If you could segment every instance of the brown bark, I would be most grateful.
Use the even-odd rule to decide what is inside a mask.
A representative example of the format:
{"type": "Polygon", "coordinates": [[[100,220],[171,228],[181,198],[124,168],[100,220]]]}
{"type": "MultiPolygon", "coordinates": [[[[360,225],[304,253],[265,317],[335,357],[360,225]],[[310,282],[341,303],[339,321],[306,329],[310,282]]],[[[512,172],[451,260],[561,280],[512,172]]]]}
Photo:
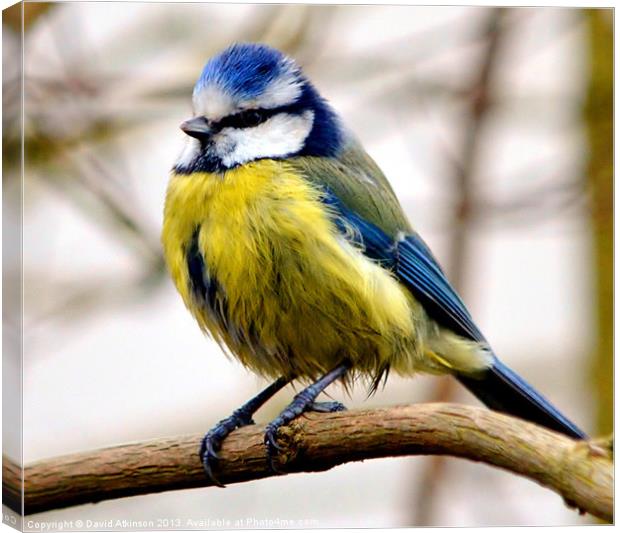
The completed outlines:
{"type": "MultiPolygon", "coordinates": [[[[526,477],[557,492],[572,507],[611,522],[613,511],[613,465],[608,447],[592,442],[578,442],[535,425],[485,409],[451,404],[420,404],[382,409],[328,414],[307,413],[279,432],[279,442],[284,446],[278,458],[282,469],[291,472],[326,470],[342,463],[379,457],[432,454],[444,454],[487,463],[526,477]]],[[[40,461],[26,466],[24,474],[25,510],[27,514],[127,496],[213,485],[203,472],[197,453],[201,435],[188,435],[128,444],[40,461]]],[[[224,443],[217,475],[222,482],[228,484],[254,480],[275,475],[268,469],[263,442],[263,426],[249,426],[235,431],[224,443]]],[[[9,466],[5,458],[3,472],[4,503],[15,510],[21,507],[19,499],[20,469],[9,466]]]]}

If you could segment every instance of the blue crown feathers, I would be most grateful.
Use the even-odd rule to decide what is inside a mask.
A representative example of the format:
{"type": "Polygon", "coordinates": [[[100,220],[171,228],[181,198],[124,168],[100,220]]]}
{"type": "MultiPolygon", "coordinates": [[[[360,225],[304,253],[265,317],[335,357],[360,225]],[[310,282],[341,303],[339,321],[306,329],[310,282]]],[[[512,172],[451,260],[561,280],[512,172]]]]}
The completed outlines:
{"type": "Polygon", "coordinates": [[[251,99],[260,96],[269,84],[285,75],[300,74],[299,70],[292,60],[279,51],[266,45],[250,43],[239,43],[231,46],[212,58],[205,66],[196,84],[194,91],[198,92],[209,85],[215,84],[232,96],[242,99],[251,99]]]}

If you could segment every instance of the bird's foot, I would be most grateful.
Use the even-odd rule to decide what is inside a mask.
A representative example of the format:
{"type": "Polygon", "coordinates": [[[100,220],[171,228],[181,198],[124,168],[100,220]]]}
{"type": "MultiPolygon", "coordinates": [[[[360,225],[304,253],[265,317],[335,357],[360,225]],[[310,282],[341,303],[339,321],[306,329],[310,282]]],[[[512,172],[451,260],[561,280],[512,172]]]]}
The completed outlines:
{"type": "Polygon", "coordinates": [[[318,395],[329,385],[337,379],[341,378],[350,369],[350,362],[344,362],[339,365],[302,391],[295,396],[293,400],[280,414],[277,418],[267,425],[265,433],[264,440],[267,450],[268,463],[272,471],[276,473],[283,473],[277,468],[275,460],[279,451],[283,448],[277,442],[277,435],[279,428],[286,425],[307,410],[316,410],[322,412],[330,412],[343,410],[344,406],[338,402],[314,402],[318,395]]]}
{"type": "Polygon", "coordinates": [[[225,487],[214,474],[214,469],[219,458],[218,453],[224,440],[231,432],[240,427],[253,424],[252,414],[242,407],[238,410],[234,411],[232,415],[222,420],[205,435],[201,443],[199,454],[206,475],[212,480],[214,484],[220,487],[225,487]]]}
{"type": "Polygon", "coordinates": [[[284,473],[276,465],[276,459],[278,452],[283,449],[277,442],[277,433],[280,427],[284,426],[315,405],[314,400],[316,395],[306,389],[296,395],[291,403],[281,412],[279,416],[267,425],[265,433],[264,440],[267,450],[268,463],[272,471],[276,473],[284,473]]]}
{"type": "Polygon", "coordinates": [[[342,403],[335,401],[315,402],[310,394],[303,394],[307,391],[303,391],[295,397],[293,401],[277,418],[267,425],[264,439],[267,450],[268,461],[271,469],[278,474],[283,472],[278,468],[275,460],[278,453],[283,448],[277,442],[277,433],[279,428],[286,425],[304,412],[311,411],[325,413],[343,411],[347,409],[342,403]]]}

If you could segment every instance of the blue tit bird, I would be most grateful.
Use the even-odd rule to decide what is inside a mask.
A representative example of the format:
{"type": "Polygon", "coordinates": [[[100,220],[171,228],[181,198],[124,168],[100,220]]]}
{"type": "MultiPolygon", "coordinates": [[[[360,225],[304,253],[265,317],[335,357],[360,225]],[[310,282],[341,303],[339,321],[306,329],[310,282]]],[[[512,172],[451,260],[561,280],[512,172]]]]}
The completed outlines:
{"type": "Polygon", "coordinates": [[[265,441],[270,459],[275,456],[277,430],[307,410],[330,411],[344,408],[338,402],[316,403],[317,396],[335,380],[350,386],[357,378],[365,378],[373,392],[390,370],[405,377],[420,372],[452,375],[489,407],[542,425],[580,440],[587,436],[495,355],[424,241],[413,229],[386,177],[299,67],[280,51],[261,44],[234,44],[208,61],[193,90],[194,116],[180,125],[188,141],[173,169],[166,196],[162,240],[167,266],[178,291],[201,328],[251,371],[276,381],[206,434],[200,453],[207,474],[217,483],[214,473],[221,441],[236,428],[252,423],[252,414],[285,385],[296,379],[307,385],[266,429],[265,441]]]}

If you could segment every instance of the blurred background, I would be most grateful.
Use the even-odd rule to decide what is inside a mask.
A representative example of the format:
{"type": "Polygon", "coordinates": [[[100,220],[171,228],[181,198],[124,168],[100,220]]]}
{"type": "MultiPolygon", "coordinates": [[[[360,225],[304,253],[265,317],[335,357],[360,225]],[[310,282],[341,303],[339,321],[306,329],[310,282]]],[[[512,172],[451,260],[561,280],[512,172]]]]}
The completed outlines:
{"type": "MultiPolygon", "coordinates": [[[[497,353],[590,434],[601,435],[612,431],[612,11],[575,9],[367,6],[245,5],[81,2],[24,4],[25,146],[23,249],[24,314],[23,411],[25,462],[134,440],[205,431],[266,385],[201,335],[165,272],[158,238],[168,173],[184,143],[178,124],[191,115],[191,89],[207,58],[235,41],[263,41],[293,56],[354,131],[390,179],[411,220],[435,252],[497,353]]],[[[552,525],[584,524],[592,520],[566,508],[559,496],[531,482],[490,467],[451,458],[416,457],[351,463],[320,474],[299,474],[214,489],[198,489],[129,498],[36,515],[32,519],[239,520],[247,527],[278,527],[277,521],[294,520],[300,527],[552,525]]],[[[9,67],[20,54],[20,6],[3,13],[4,194],[19,194],[19,65],[9,67]]],[[[366,391],[358,389],[350,399],[336,386],[329,393],[352,408],[432,401],[477,402],[450,379],[420,377],[405,380],[392,376],[384,389],[365,402],[366,391]]],[[[257,421],[266,422],[288,403],[294,391],[288,387],[258,413],[257,421]]],[[[5,290],[19,286],[19,261],[5,257],[5,290]]]]}

